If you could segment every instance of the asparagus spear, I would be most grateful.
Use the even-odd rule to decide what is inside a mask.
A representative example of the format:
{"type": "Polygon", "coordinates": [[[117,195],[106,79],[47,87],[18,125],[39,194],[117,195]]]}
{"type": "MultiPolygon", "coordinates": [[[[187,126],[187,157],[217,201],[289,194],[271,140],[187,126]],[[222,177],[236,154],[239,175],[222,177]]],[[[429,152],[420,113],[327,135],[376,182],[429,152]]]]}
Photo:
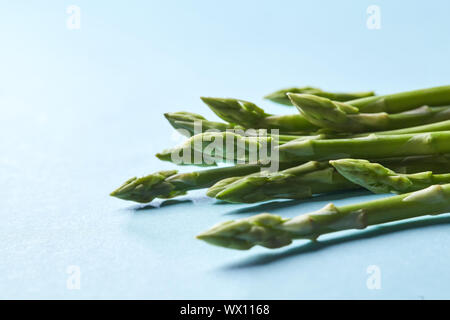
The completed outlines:
{"type": "MultiPolygon", "coordinates": [[[[217,130],[219,131],[234,130],[246,131],[244,127],[234,124],[210,121],[198,114],[181,111],[182,112],[165,113],[164,115],[171,125],[176,129],[186,129],[189,133],[189,137],[200,132],[195,132],[195,126],[196,122],[201,122],[202,132],[209,130],[217,130]]],[[[450,130],[450,120],[443,121],[427,124],[415,126],[409,126],[409,128],[381,131],[375,132],[378,134],[390,135],[395,134],[403,134],[418,133],[450,130]]],[[[317,135],[322,134],[322,138],[345,137],[358,137],[365,136],[370,133],[366,133],[355,135],[341,134],[322,128],[315,133],[307,132],[280,132],[290,136],[289,140],[307,136],[312,134],[317,135]]],[[[444,108],[449,111],[450,107],[447,108],[438,107],[426,108],[421,107],[420,111],[424,109],[437,111],[441,108],[441,112],[438,112],[441,117],[443,113],[448,114],[448,112],[442,112],[444,108]]],[[[411,117],[415,118],[417,114],[413,112],[411,117]]],[[[388,116],[396,116],[395,114],[388,116]]],[[[419,112],[420,115],[423,112],[419,112]]]]}
{"type": "MultiPolygon", "coordinates": [[[[195,131],[195,121],[200,121],[201,123],[202,132],[209,130],[227,131],[228,130],[238,130],[241,132],[245,130],[243,127],[236,125],[226,123],[216,122],[206,120],[203,116],[187,112],[177,112],[173,113],[166,113],[165,115],[169,122],[176,129],[185,129],[190,134],[186,134],[187,137],[191,137],[195,134],[200,133],[195,131]]],[[[339,133],[325,129],[319,129],[316,133],[298,132],[277,135],[280,141],[289,141],[302,138],[328,139],[335,138],[350,138],[363,137],[375,132],[355,134],[351,135],[339,133]]],[[[401,129],[382,131],[377,131],[376,135],[389,135],[408,134],[441,131],[450,131],[450,120],[447,120],[434,123],[401,129]]]]}
{"type": "MultiPolygon", "coordinates": [[[[221,162],[227,162],[243,164],[252,162],[254,164],[269,161],[270,163],[271,150],[276,148],[277,145],[281,145],[290,142],[298,142],[313,139],[324,139],[328,136],[321,134],[309,136],[270,135],[265,133],[260,135],[243,135],[230,131],[224,132],[205,132],[191,137],[180,145],[166,149],[156,155],[160,160],[172,162],[179,165],[213,166],[221,162]],[[265,152],[266,158],[260,158],[265,152]]],[[[300,162],[294,159],[285,162],[300,162]]],[[[277,161],[277,159],[272,160],[277,161]]]]}
{"type": "Polygon", "coordinates": [[[404,193],[411,192],[423,189],[432,185],[441,184],[450,184],[450,174],[435,174],[431,171],[422,172],[413,174],[409,174],[397,173],[377,163],[372,163],[366,160],[350,159],[335,160],[330,162],[343,177],[375,193],[404,193]]]}
{"type": "Polygon", "coordinates": [[[252,159],[249,151],[256,150],[257,154],[253,156],[258,156],[260,150],[267,146],[267,157],[273,161],[288,162],[300,162],[330,160],[342,158],[361,158],[372,159],[415,156],[420,155],[434,155],[450,153],[450,131],[441,131],[428,133],[393,135],[378,135],[374,134],[358,138],[330,139],[323,139],[314,137],[297,139],[290,141],[279,141],[279,146],[273,146],[277,138],[264,136],[250,137],[244,137],[231,132],[214,132],[195,135],[181,145],[174,148],[165,150],[156,156],[162,160],[173,161],[173,155],[189,155],[175,163],[180,164],[210,165],[219,162],[232,162],[247,163],[252,159]],[[211,141],[223,141],[215,145],[215,150],[211,149],[211,141]],[[224,141],[231,141],[231,146],[224,141]],[[194,155],[199,156],[196,162],[194,155]],[[273,147],[274,152],[270,153],[273,147]]]}
{"type": "Polygon", "coordinates": [[[165,118],[169,121],[173,128],[178,129],[182,129],[186,130],[189,135],[186,134],[186,136],[190,137],[197,134],[195,126],[197,123],[201,125],[202,132],[209,130],[217,130],[222,131],[238,129],[245,129],[239,126],[227,123],[216,122],[210,121],[198,114],[187,112],[164,113],[165,118]]]}
{"type": "Polygon", "coordinates": [[[229,202],[240,203],[252,203],[277,199],[303,199],[312,197],[313,194],[317,194],[334,191],[358,189],[359,185],[352,183],[343,177],[332,167],[326,162],[311,161],[305,164],[277,172],[260,172],[241,177],[233,177],[220,181],[211,187],[207,192],[208,196],[229,202]]]}
{"type": "Polygon", "coordinates": [[[450,131],[413,134],[393,135],[380,135],[372,134],[366,137],[347,139],[304,140],[300,141],[294,140],[281,145],[275,149],[279,151],[279,157],[280,161],[291,161],[294,159],[298,161],[323,160],[330,160],[344,158],[361,158],[370,159],[396,157],[403,157],[419,155],[436,155],[450,152],[450,131]]]}
{"type": "MultiPolygon", "coordinates": [[[[179,173],[175,170],[158,172],[139,178],[134,177],[128,180],[121,186],[111,193],[112,196],[122,199],[143,203],[151,202],[155,198],[171,198],[185,194],[191,190],[207,188],[213,186],[217,189],[222,182],[225,188],[234,180],[238,180],[250,174],[259,172],[262,168],[260,165],[238,165],[230,167],[224,167],[185,173],[179,173]]],[[[408,173],[421,172],[426,168],[435,172],[450,172],[450,157],[442,156],[427,156],[423,157],[395,158],[381,160],[380,162],[389,167],[394,169],[399,172],[408,173]]],[[[279,170],[284,170],[299,165],[299,163],[282,163],[279,170]]]]}
{"type": "MultiPolygon", "coordinates": [[[[345,139],[366,137],[376,133],[377,136],[386,135],[390,135],[413,134],[426,133],[442,131],[450,131],[450,120],[446,120],[439,122],[400,129],[390,130],[384,131],[368,132],[351,134],[343,133],[337,133],[333,131],[326,129],[322,129],[318,130],[315,136],[324,139],[328,139],[347,138],[345,139]]],[[[291,139],[287,140],[288,141],[295,140],[296,135],[291,135],[291,139]]],[[[303,135],[300,137],[305,138],[305,136],[303,135]]]]}
{"type": "Polygon", "coordinates": [[[375,159],[375,161],[399,173],[408,174],[413,173],[417,173],[429,170],[435,173],[446,173],[450,172],[450,154],[441,154],[443,155],[421,156],[417,156],[394,158],[375,159]]]}
{"type": "MultiPolygon", "coordinates": [[[[450,120],[445,120],[447,121],[442,121],[430,124],[416,126],[408,128],[376,132],[377,135],[389,135],[410,134],[421,133],[441,131],[450,131],[450,120]]],[[[349,137],[361,137],[366,136],[370,133],[364,133],[362,134],[357,134],[349,137]]]]}
{"type": "MultiPolygon", "coordinates": [[[[253,103],[242,100],[234,99],[212,98],[202,97],[201,99],[221,118],[229,123],[241,125],[246,128],[257,128],[278,129],[282,132],[315,131],[317,127],[309,122],[301,115],[272,115],[267,113],[253,103]]],[[[450,86],[443,86],[441,87],[436,87],[380,96],[374,96],[347,101],[347,103],[358,109],[360,113],[376,113],[380,112],[393,113],[397,113],[417,108],[425,105],[434,106],[450,105],[450,86]]]]}
{"type": "MultiPolygon", "coordinates": [[[[224,201],[238,203],[252,203],[277,199],[303,199],[308,198],[315,194],[356,189],[362,184],[350,178],[334,164],[345,160],[330,161],[337,171],[327,162],[321,162],[313,161],[277,172],[258,172],[241,177],[231,177],[218,182],[208,189],[207,195],[224,201]]],[[[450,159],[444,156],[420,157],[381,159],[377,161],[390,168],[403,173],[414,173],[432,169],[438,172],[450,172],[450,159]]],[[[440,180],[430,180],[424,187],[431,185],[430,181],[450,183],[450,176],[438,175],[440,180]]],[[[347,171],[351,171],[352,160],[348,160],[347,171]]],[[[361,169],[354,174],[364,175],[361,169]]],[[[416,188],[408,191],[419,190],[416,188]]],[[[423,175],[419,172],[418,176],[423,175]]]]}
{"type": "MultiPolygon", "coordinates": [[[[120,199],[143,203],[148,203],[157,198],[166,199],[184,195],[189,191],[211,187],[217,182],[228,178],[245,176],[265,169],[262,165],[247,165],[238,165],[190,172],[184,173],[180,173],[176,170],[162,171],[156,172],[140,178],[134,177],[128,180],[110,194],[112,196],[120,199]]],[[[299,162],[284,163],[279,166],[281,170],[297,166],[299,162]]],[[[401,161],[394,160],[396,163],[401,161]]]]}
{"type": "Polygon", "coordinates": [[[225,167],[179,174],[177,170],[163,171],[157,172],[140,178],[134,177],[128,180],[121,186],[109,195],[125,200],[129,200],[141,203],[146,203],[150,202],[157,197],[160,198],[171,198],[185,194],[190,190],[200,189],[209,187],[218,181],[229,177],[247,175],[258,171],[262,168],[257,165],[239,165],[231,167],[225,167]]]}
{"type": "Polygon", "coordinates": [[[346,102],[358,108],[361,113],[375,113],[380,112],[393,113],[397,113],[417,108],[424,105],[435,106],[450,105],[450,86],[439,86],[441,87],[436,87],[411,91],[379,96],[368,97],[346,102]]]}
{"type": "MultiPolygon", "coordinates": [[[[441,131],[450,131],[450,120],[447,120],[423,125],[413,126],[406,128],[392,130],[380,131],[368,132],[351,134],[345,133],[340,133],[324,128],[320,129],[315,132],[305,133],[294,133],[282,135],[276,135],[282,140],[286,141],[286,142],[298,139],[331,139],[346,138],[348,139],[353,138],[366,137],[373,134],[380,135],[390,135],[413,134],[434,132],[441,131]]],[[[440,107],[432,107],[432,109],[438,108],[440,107]]],[[[450,113],[450,106],[448,107],[450,113]]]]}
{"type": "MultiPolygon", "coordinates": [[[[185,135],[186,137],[190,137],[196,134],[203,133],[210,131],[216,131],[223,132],[228,131],[247,136],[255,136],[262,132],[262,131],[269,136],[276,136],[281,141],[289,141],[310,136],[308,132],[300,132],[281,134],[274,135],[269,133],[265,129],[249,130],[241,126],[228,123],[217,122],[209,121],[202,116],[197,114],[181,111],[183,112],[165,113],[164,115],[174,129],[182,129],[186,130],[185,135]]],[[[321,134],[317,134],[313,137],[317,137],[321,134]]],[[[325,135],[321,136],[325,138],[325,135]]]]}
{"type": "Polygon", "coordinates": [[[329,99],[307,94],[293,94],[289,93],[288,96],[304,117],[312,123],[318,126],[331,129],[340,132],[362,132],[388,130],[403,128],[438,122],[450,119],[450,106],[433,107],[423,106],[416,109],[401,113],[395,114],[388,114],[384,112],[378,113],[360,113],[358,109],[349,104],[333,101],[329,99]]]}
{"type": "Polygon", "coordinates": [[[200,234],[196,237],[213,245],[234,249],[246,250],[258,245],[272,249],[290,245],[294,239],[308,239],[315,240],[321,235],[348,229],[364,229],[368,226],[376,225],[394,221],[398,221],[426,215],[436,215],[450,212],[450,184],[444,185],[435,185],[419,191],[377,200],[338,207],[330,204],[318,211],[298,216],[292,219],[284,219],[277,215],[265,213],[248,218],[223,222],[200,234]]]}
{"type": "Polygon", "coordinates": [[[330,92],[324,91],[318,88],[310,87],[290,87],[292,88],[282,89],[265,96],[264,98],[272,101],[277,103],[291,106],[292,104],[290,100],[286,94],[289,93],[310,94],[331,99],[335,101],[341,101],[343,102],[371,96],[375,95],[373,91],[366,92],[344,93],[340,93],[330,92]]]}
{"type": "Polygon", "coordinates": [[[281,132],[309,132],[317,130],[319,128],[313,125],[302,116],[298,114],[286,115],[272,115],[267,113],[262,109],[250,102],[242,100],[227,98],[221,98],[201,97],[202,101],[208,105],[214,113],[222,119],[230,123],[239,125],[245,128],[270,129],[277,129],[281,132]]]}
{"type": "MultiPolygon", "coordinates": [[[[174,162],[179,165],[214,165],[218,162],[228,162],[249,163],[250,159],[250,150],[255,150],[258,157],[261,149],[265,147],[269,150],[274,138],[267,136],[245,136],[227,131],[225,132],[208,132],[196,135],[188,139],[182,144],[173,148],[166,149],[155,155],[161,160],[174,162]],[[174,161],[174,156],[177,159],[174,161]]],[[[254,158],[255,162],[259,160],[254,158]]],[[[282,140],[280,143],[284,143],[282,140]]]]}

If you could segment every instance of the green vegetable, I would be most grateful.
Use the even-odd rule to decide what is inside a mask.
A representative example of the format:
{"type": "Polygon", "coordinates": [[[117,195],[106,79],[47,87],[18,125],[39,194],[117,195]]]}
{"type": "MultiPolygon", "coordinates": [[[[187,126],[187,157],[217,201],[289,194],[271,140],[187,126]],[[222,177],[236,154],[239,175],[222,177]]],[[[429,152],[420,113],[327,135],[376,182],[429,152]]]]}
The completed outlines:
{"type": "MultiPolygon", "coordinates": [[[[220,191],[219,187],[222,182],[224,188],[229,188],[229,184],[234,180],[242,179],[251,174],[260,175],[268,174],[265,172],[261,172],[262,166],[258,165],[236,165],[236,166],[216,168],[212,169],[183,173],[179,173],[175,170],[158,172],[139,178],[134,177],[128,180],[121,186],[111,193],[112,196],[125,200],[133,201],[141,203],[147,203],[156,198],[171,198],[186,194],[187,191],[212,187],[208,192],[208,195],[213,196],[215,195],[212,190],[220,191]]],[[[380,160],[380,162],[389,167],[394,169],[399,172],[408,173],[420,172],[426,170],[431,170],[434,172],[450,172],[450,158],[446,156],[425,156],[423,157],[396,158],[380,160]]],[[[281,163],[281,170],[291,168],[295,168],[300,163],[281,163]]],[[[279,171],[287,176],[293,173],[289,171],[279,171]]],[[[224,194],[221,198],[226,201],[229,196],[224,194]]],[[[337,182],[343,180],[339,177],[335,177],[337,182]]],[[[263,184],[258,188],[264,188],[263,184]]],[[[318,193],[318,191],[312,191],[312,193],[318,193]]],[[[332,175],[337,176],[334,171],[332,175]]],[[[336,183],[335,186],[342,185],[336,183]]]]}
{"type": "MultiPolygon", "coordinates": [[[[164,171],[157,172],[140,178],[134,177],[128,180],[122,185],[110,194],[111,196],[126,200],[142,203],[148,203],[157,198],[166,199],[184,195],[189,191],[211,187],[217,182],[227,178],[244,176],[258,172],[264,169],[262,165],[236,165],[234,166],[217,168],[191,172],[184,173],[180,173],[176,170],[164,171]]],[[[281,169],[285,169],[299,164],[298,163],[285,163],[281,165],[281,169]]]]}
{"type": "MultiPolygon", "coordinates": [[[[251,102],[235,99],[213,98],[202,97],[202,99],[219,117],[228,122],[228,124],[217,122],[211,122],[199,115],[187,112],[167,113],[166,117],[175,128],[183,128],[193,133],[193,121],[197,120],[204,121],[205,131],[209,128],[223,131],[227,129],[241,128],[270,129],[279,129],[280,133],[303,134],[316,131],[320,128],[307,120],[303,116],[298,114],[284,115],[275,115],[269,114],[251,102]]],[[[432,88],[381,96],[375,96],[348,101],[346,102],[359,109],[359,113],[375,113],[380,112],[397,113],[417,108],[425,105],[434,106],[450,105],[450,86],[432,88]]],[[[323,94],[321,95],[333,99],[333,96],[323,94]]],[[[316,90],[315,95],[320,94],[316,90]]],[[[359,93],[364,95],[370,93],[359,93]]],[[[306,89],[301,92],[308,92],[306,89]]]]}
{"type": "Polygon", "coordinates": [[[374,159],[379,158],[402,157],[421,155],[436,155],[450,152],[450,131],[440,131],[440,132],[394,135],[382,135],[372,134],[366,137],[346,139],[326,139],[322,140],[316,139],[298,141],[294,140],[277,147],[280,161],[291,161],[294,159],[298,161],[323,160],[330,160],[344,158],[374,159]]]}
{"type": "Polygon", "coordinates": [[[326,162],[311,161],[305,164],[277,172],[259,172],[242,177],[234,177],[222,180],[215,184],[208,190],[207,195],[224,201],[238,203],[252,203],[277,199],[301,199],[310,198],[314,194],[343,190],[359,189],[359,187],[341,176],[337,171],[326,162]]]}
{"type": "Polygon", "coordinates": [[[213,165],[219,162],[249,163],[270,160],[284,162],[295,162],[300,163],[314,160],[318,161],[345,158],[358,158],[373,159],[427,155],[434,155],[450,153],[450,131],[441,131],[428,133],[393,135],[381,135],[373,134],[359,138],[325,139],[321,137],[305,137],[289,141],[280,140],[278,146],[274,145],[276,138],[264,136],[247,137],[230,132],[212,132],[195,135],[179,146],[165,150],[156,156],[162,160],[175,162],[182,165],[213,165]],[[259,156],[264,153],[264,148],[267,152],[265,159],[259,156]],[[175,154],[178,159],[172,159],[175,154]]]}
{"type": "Polygon", "coordinates": [[[164,113],[165,118],[169,121],[173,128],[186,130],[188,134],[185,135],[189,137],[201,132],[195,132],[195,124],[201,124],[202,133],[208,130],[217,130],[222,131],[238,129],[244,129],[241,127],[226,123],[216,122],[210,121],[198,114],[187,112],[176,112],[172,113],[164,113]]]}
{"type": "Polygon", "coordinates": [[[424,156],[412,156],[408,157],[376,159],[373,160],[399,173],[409,174],[410,173],[417,173],[429,170],[435,173],[446,173],[450,172],[450,154],[438,154],[440,155],[424,156]]]}
{"type": "MultiPolygon", "coordinates": [[[[202,132],[206,132],[208,130],[216,130],[220,131],[235,130],[246,133],[246,129],[240,126],[226,123],[216,122],[206,120],[203,116],[187,112],[176,112],[174,113],[165,113],[166,117],[174,128],[187,130],[188,134],[186,134],[187,138],[193,136],[195,132],[195,121],[201,122],[202,128],[202,132]]],[[[276,135],[280,141],[285,141],[285,142],[297,139],[321,139],[344,138],[354,138],[367,136],[375,132],[370,132],[355,134],[336,133],[325,129],[320,129],[315,133],[298,132],[296,133],[284,134],[276,135]]],[[[450,131],[450,120],[447,120],[434,123],[401,129],[382,131],[377,131],[376,135],[387,135],[408,134],[442,131],[450,131]]],[[[270,136],[274,136],[269,133],[267,134],[270,136]]]]}
{"type": "Polygon", "coordinates": [[[382,199],[339,207],[330,204],[318,211],[298,216],[292,219],[284,219],[277,215],[265,213],[248,218],[223,222],[196,237],[211,244],[233,249],[246,250],[258,245],[268,248],[279,248],[291,244],[294,239],[308,239],[315,240],[322,235],[348,229],[364,229],[368,226],[403,220],[421,216],[442,214],[450,211],[450,184],[435,185],[423,190],[382,199]]]}
{"type": "Polygon", "coordinates": [[[372,131],[391,130],[433,123],[450,119],[450,106],[434,107],[429,107],[425,106],[405,112],[396,114],[389,114],[384,112],[378,113],[360,113],[358,109],[349,104],[333,101],[329,99],[307,94],[293,94],[289,93],[288,96],[301,113],[307,120],[316,125],[325,128],[331,129],[338,132],[365,132],[372,131]]]}
{"type": "MultiPolygon", "coordinates": [[[[312,161],[305,164],[293,167],[277,172],[258,172],[241,177],[231,177],[218,182],[208,189],[207,195],[224,201],[238,203],[252,203],[277,199],[302,199],[309,198],[316,194],[357,189],[361,183],[352,179],[348,179],[348,176],[339,170],[336,171],[328,162],[322,162],[312,161]]],[[[401,158],[381,159],[377,161],[397,171],[404,173],[411,173],[420,172],[432,168],[438,172],[450,172],[450,159],[443,156],[431,156],[426,157],[417,157],[401,158]]],[[[330,161],[338,169],[334,164],[345,160],[330,161]]],[[[450,183],[450,176],[447,180],[442,179],[438,180],[450,183]]],[[[422,187],[430,186],[433,183],[428,183],[422,187]]],[[[349,170],[351,170],[351,159],[349,161],[349,170]]],[[[410,189],[413,191],[418,189],[410,189]]]]}
{"type": "Polygon", "coordinates": [[[157,197],[160,198],[171,198],[185,194],[190,190],[200,189],[209,187],[218,181],[228,177],[245,175],[259,171],[261,167],[257,165],[239,165],[231,167],[225,167],[179,174],[177,170],[163,171],[158,172],[139,178],[134,177],[128,180],[121,186],[109,195],[125,200],[129,200],[141,203],[146,203],[150,202],[157,197]]]}
{"type": "MultiPolygon", "coordinates": [[[[208,132],[196,135],[186,140],[185,142],[178,146],[164,150],[156,155],[160,160],[174,162],[179,165],[214,165],[218,162],[250,163],[249,150],[256,151],[255,157],[258,157],[262,148],[267,147],[267,154],[270,155],[270,147],[274,139],[269,136],[244,136],[231,132],[208,132]]],[[[260,158],[254,159],[255,165],[260,158]]],[[[295,158],[293,161],[286,162],[296,162],[295,158]]]]}
{"type": "MultiPolygon", "coordinates": [[[[450,120],[445,120],[447,121],[442,121],[430,124],[416,126],[408,128],[393,130],[376,132],[377,135],[391,135],[408,134],[423,133],[441,131],[450,131],[450,120]]],[[[365,133],[361,134],[352,135],[347,137],[362,137],[368,135],[372,133],[365,133]]]]}
{"type": "Polygon", "coordinates": [[[231,124],[236,124],[245,128],[264,129],[277,129],[281,132],[309,132],[317,130],[319,128],[313,125],[302,116],[298,114],[286,115],[272,115],[267,113],[262,109],[250,102],[242,100],[227,98],[219,98],[201,97],[202,101],[207,104],[210,108],[217,116],[231,124]]]}
{"type": "Polygon", "coordinates": [[[335,101],[341,101],[343,102],[371,96],[375,96],[373,91],[366,92],[344,93],[337,93],[324,91],[318,88],[310,87],[291,87],[293,88],[282,89],[265,96],[264,98],[280,104],[292,106],[290,99],[285,95],[288,93],[310,94],[322,97],[328,98],[335,101]]]}
{"type": "MultiPolygon", "coordinates": [[[[187,112],[177,112],[173,113],[166,113],[165,116],[174,129],[181,129],[186,130],[185,135],[186,137],[190,137],[196,134],[213,130],[221,132],[230,131],[245,136],[255,136],[262,133],[272,137],[276,137],[281,141],[285,141],[285,142],[301,138],[308,138],[312,136],[303,133],[304,135],[298,132],[294,134],[272,134],[265,129],[246,129],[238,125],[234,125],[227,123],[215,122],[206,120],[203,116],[187,112]]],[[[318,137],[318,134],[313,137],[318,137]]]]}
{"type": "Polygon", "coordinates": [[[359,112],[364,113],[375,113],[380,112],[393,113],[397,113],[417,108],[425,105],[430,106],[437,106],[450,105],[450,86],[439,86],[441,87],[436,87],[411,91],[379,96],[368,97],[346,102],[359,109],[359,112]]]}
{"type": "Polygon", "coordinates": [[[450,173],[442,174],[435,174],[431,171],[422,172],[413,174],[409,174],[397,173],[377,163],[372,163],[366,160],[348,159],[335,160],[330,162],[343,177],[375,193],[404,193],[411,192],[423,189],[432,185],[441,184],[450,184],[450,173]]]}

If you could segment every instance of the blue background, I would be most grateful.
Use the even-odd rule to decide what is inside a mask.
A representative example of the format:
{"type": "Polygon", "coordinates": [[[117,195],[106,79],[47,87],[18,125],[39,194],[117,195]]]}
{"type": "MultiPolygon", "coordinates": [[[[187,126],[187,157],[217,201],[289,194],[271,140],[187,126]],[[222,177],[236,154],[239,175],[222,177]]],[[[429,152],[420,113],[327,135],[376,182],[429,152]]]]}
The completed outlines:
{"type": "Polygon", "coordinates": [[[162,116],[165,111],[191,110],[216,119],[199,99],[200,95],[241,98],[256,102],[270,112],[287,113],[293,110],[262,100],[262,96],[279,88],[296,85],[312,85],[331,90],[375,90],[380,94],[446,84],[450,77],[450,3],[445,1],[91,1],[2,1],[0,13],[0,109],[0,298],[224,298],[287,299],[310,298],[450,298],[449,216],[421,219],[415,222],[324,237],[319,245],[297,240],[291,247],[271,251],[260,247],[242,252],[213,247],[194,239],[195,235],[220,221],[248,216],[265,211],[291,217],[319,208],[333,200],[337,205],[379,197],[362,192],[326,196],[305,202],[291,201],[257,205],[219,204],[205,197],[204,191],[193,192],[179,201],[142,206],[109,197],[108,193],[128,178],[175,166],[155,159],[154,153],[180,142],[162,116]],[[366,9],[371,3],[381,7],[381,30],[368,30],[366,9]],[[66,7],[72,4],[81,7],[81,30],[68,30],[66,7]],[[66,284],[69,265],[79,266],[81,271],[81,290],[68,290],[66,284]],[[377,265],[381,271],[381,290],[369,290],[366,285],[369,265],[377,265]]]}

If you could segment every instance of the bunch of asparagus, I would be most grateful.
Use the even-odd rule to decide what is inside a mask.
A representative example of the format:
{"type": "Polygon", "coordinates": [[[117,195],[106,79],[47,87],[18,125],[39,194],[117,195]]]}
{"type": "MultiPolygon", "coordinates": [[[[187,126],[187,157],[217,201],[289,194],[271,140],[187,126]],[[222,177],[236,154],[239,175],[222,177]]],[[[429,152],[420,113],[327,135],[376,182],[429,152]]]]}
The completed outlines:
{"type": "Polygon", "coordinates": [[[121,199],[147,204],[157,198],[167,199],[186,194],[190,190],[208,188],[207,196],[233,203],[253,203],[278,199],[304,199],[325,193],[363,188],[375,193],[397,193],[401,195],[374,201],[337,208],[332,203],[320,211],[288,219],[266,213],[245,219],[223,222],[196,237],[214,245],[236,249],[248,249],[256,245],[272,248],[278,248],[289,244],[295,239],[315,239],[323,234],[348,229],[361,229],[371,225],[406,219],[424,215],[450,212],[450,85],[380,96],[371,92],[349,93],[333,93],[310,87],[284,89],[266,96],[269,100],[285,105],[294,105],[299,113],[279,115],[268,114],[254,103],[238,99],[201,97],[202,101],[224,122],[210,121],[201,115],[188,112],[165,113],[165,117],[173,127],[188,137],[182,145],[157,153],[159,159],[182,165],[214,166],[221,162],[232,162],[232,166],[211,168],[181,174],[174,170],[157,172],[141,178],[131,178],[110,194],[121,199]],[[266,161],[250,158],[248,150],[255,150],[260,156],[263,149],[270,156],[276,153],[278,171],[268,170],[266,161]],[[218,142],[211,148],[211,141],[218,142]]]}

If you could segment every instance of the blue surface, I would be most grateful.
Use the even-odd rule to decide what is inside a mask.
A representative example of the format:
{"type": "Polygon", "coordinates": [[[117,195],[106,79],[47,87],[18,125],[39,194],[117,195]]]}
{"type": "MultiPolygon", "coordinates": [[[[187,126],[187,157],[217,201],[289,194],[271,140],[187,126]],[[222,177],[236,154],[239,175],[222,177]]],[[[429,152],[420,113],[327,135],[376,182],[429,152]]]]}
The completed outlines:
{"type": "Polygon", "coordinates": [[[295,112],[260,99],[266,93],[290,85],[313,85],[332,90],[376,90],[379,94],[437,85],[448,84],[450,74],[449,1],[376,1],[382,13],[381,30],[367,30],[366,9],[372,1],[177,1],[74,1],[54,1],[30,2],[23,1],[2,2],[1,18],[0,138],[0,298],[375,298],[450,298],[449,216],[422,219],[417,222],[325,237],[321,245],[312,245],[300,240],[290,247],[272,251],[261,248],[240,252],[213,247],[194,239],[194,235],[221,221],[268,211],[289,217],[316,209],[331,201],[340,204],[375,198],[367,193],[330,195],[307,202],[279,202],[255,206],[219,204],[207,199],[201,190],[161,207],[136,205],[109,197],[108,193],[127,178],[174,167],[156,160],[154,153],[177,142],[172,130],[162,117],[164,111],[192,110],[214,118],[198,98],[202,95],[238,97],[256,102],[271,112],[295,112]],[[81,9],[81,30],[66,29],[66,7],[76,3],[81,9]],[[81,273],[81,290],[68,290],[66,269],[72,265],[79,266],[81,273]],[[377,265],[381,271],[381,290],[369,290],[366,285],[369,265],[377,265]]]}

